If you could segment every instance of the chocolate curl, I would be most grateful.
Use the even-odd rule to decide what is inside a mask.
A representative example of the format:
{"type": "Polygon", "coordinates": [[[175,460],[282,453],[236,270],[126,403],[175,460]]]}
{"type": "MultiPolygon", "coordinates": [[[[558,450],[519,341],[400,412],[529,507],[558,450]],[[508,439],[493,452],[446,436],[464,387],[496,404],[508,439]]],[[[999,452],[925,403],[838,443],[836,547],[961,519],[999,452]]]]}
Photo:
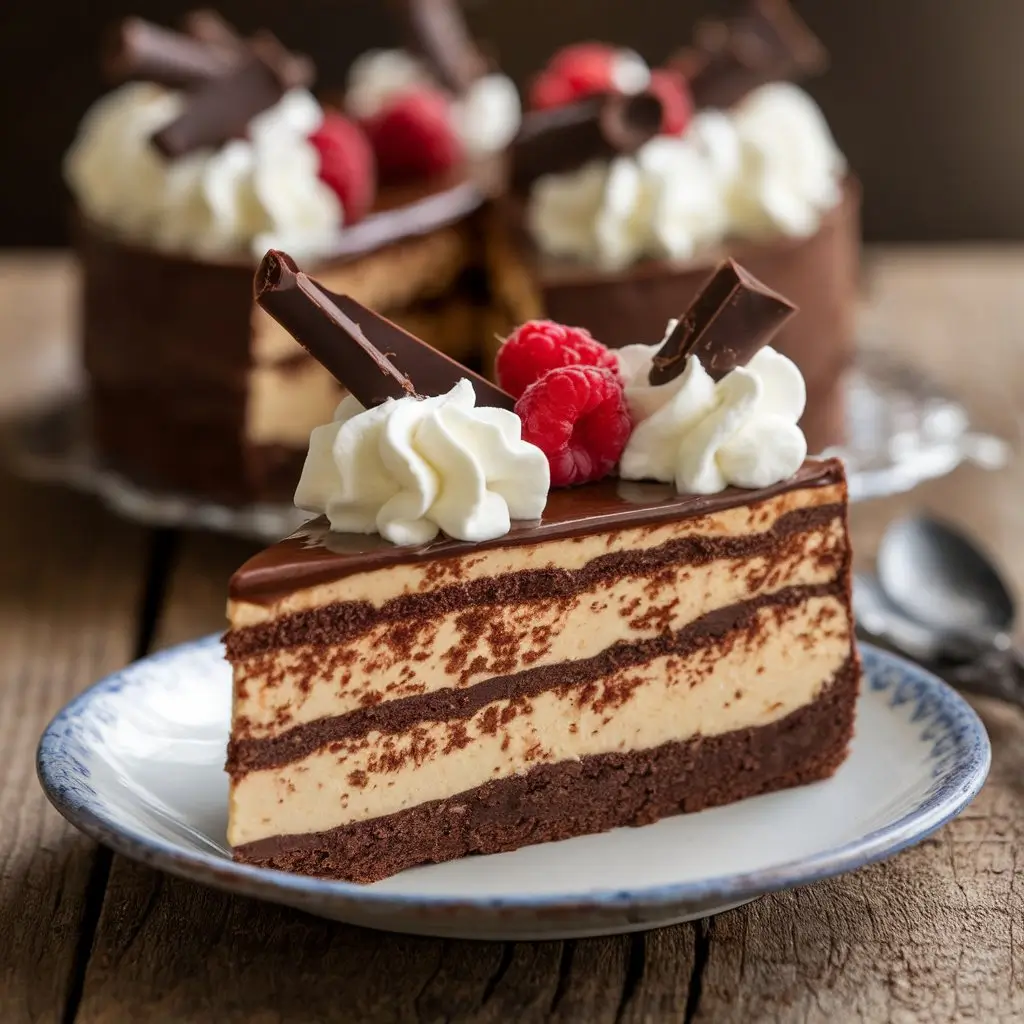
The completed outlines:
{"type": "Polygon", "coordinates": [[[796,80],[822,72],[828,65],[827,51],[821,42],[790,6],[788,0],[749,0],[741,14],[727,20],[707,20],[698,24],[693,44],[675,56],[669,63],[688,78],[696,106],[726,108],[733,105],[754,89],[773,81],[796,80]]]}
{"type": "Polygon", "coordinates": [[[592,160],[633,153],[660,132],[663,113],[662,101],[653,93],[645,92],[636,95],[602,94],[559,107],[527,114],[520,132],[511,148],[512,184],[517,191],[525,192],[540,176],[577,169],[592,160]]]}
{"type": "Polygon", "coordinates": [[[513,409],[516,402],[512,396],[348,296],[334,294],[298,270],[293,260],[282,252],[271,250],[264,258],[255,277],[254,288],[256,301],[368,409],[391,398],[434,396],[448,392],[460,379],[467,378],[473,384],[479,406],[513,409]]]}
{"type": "Polygon", "coordinates": [[[470,35],[458,4],[455,0],[391,0],[390,8],[403,27],[409,49],[418,54],[441,84],[457,94],[465,93],[475,81],[488,72],[488,62],[470,35]]]}
{"type": "Polygon", "coordinates": [[[412,384],[364,334],[359,325],[339,309],[325,290],[299,270],[294,261],[285,253],[271,249],[263,258],[254,278],[254,300],[287,331],[351,393],[368,409],[393,398],[419,397],[412,384]]]}
{"type": "Polygon", "coordinates": [[[105,78],[113,84],[131,80],[147,80],[172,88],[187,88],[219,78],[239,62],[237,58],[209,46],[184,34],[169,30],[139,18],[130,17],[113,27],[104,44],[101,65],[105,78]]]}
{"type": "Polygon", "coordinates": [[[681,374],[689,356],[696,356],[712,378],[717,381],[736,368],[747,364],[754,355],[770,341],[784,323],[797,312],[797,307],[754,277],[732,260],[725,260],[707,281],[654,357],[648,377],[650,385],[663,385],[681,374]]]}

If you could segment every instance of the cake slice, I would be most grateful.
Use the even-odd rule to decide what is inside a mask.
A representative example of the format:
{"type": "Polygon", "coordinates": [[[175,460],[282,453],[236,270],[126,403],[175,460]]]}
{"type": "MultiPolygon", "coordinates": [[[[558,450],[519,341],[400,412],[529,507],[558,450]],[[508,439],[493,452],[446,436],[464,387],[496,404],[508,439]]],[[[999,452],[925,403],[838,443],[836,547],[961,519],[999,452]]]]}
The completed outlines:
{"type": "MultiPolygon", "coordinates": [[[[406,545],[355,527],[360,506],[341,484],[325,489],[322,474],[350,469],[330,459],[359,458],[360,480],[374,470],[367,451],[404,451],[391,434],[356,453],[344,414],[327,437],[314,436],[299,499],[327,510],[324,517],[247,562],[231,579],[226,650],[234,671],[229,841],[240,862],[369,883],[416,865],[653,821],[828,777],[844,759],[852,731],[859,675],[850,611],[846,481],[839,461],[796,460],[780,479],[758,486],[713,486],[715,472],[735,480],[765,468],[765,457],[745,462],[735,436],[719,444],[712,468],[685,469],[698,433],[687,432],[672,483],[620,477],[658,471],[656,453],[644,452],[646,426],[668,444],[664,420],[672,403],[646,415],[663,387],[693,403],[698,389],[728,383],[696,430],[708,432],[740,383],[780,381],[791,364],[762,347],[792,310],[733,266],[725,267],[649,357],[649,393],[625,386],[634,424],[621,456],[620,476],[550,490],[541,514],[527,507],[540,476],[530,451],[539,399],[560,369],[541,375],[514,404],[524,427],[485,482],[489,496],[504,495],[509,519],[489,531],[473,516],[444,520],[445,491],[466,481],[446,476],[454,462],[436,457],[442,487],[423,516],[437,536],[406,545]],[[679,493],[684,477],[709,493],[679,493]]],[[[263,270],[260,301],[347,382],[370,416],[390,417],[388,430],[436,400],[417,392],[475,389],[479,431],[512,415],[513,397],[419,351],[415,340],[342,296],[331,296],[281,261],[263,270]],[[332,355],[328,324],[348,339],[332,355]]],[[[771,416],[755,424],[781,459],[801,409],[786,406],[775,390],[771,416]]],[[[412,520],[386,512],[394,497],[379,493],[374,521],[389,537],[412,520]]],[[[434,454],[427,429],[404,436],[434,454]]],[[[564,468],[548,450],[552,485],[564,468]]]]}

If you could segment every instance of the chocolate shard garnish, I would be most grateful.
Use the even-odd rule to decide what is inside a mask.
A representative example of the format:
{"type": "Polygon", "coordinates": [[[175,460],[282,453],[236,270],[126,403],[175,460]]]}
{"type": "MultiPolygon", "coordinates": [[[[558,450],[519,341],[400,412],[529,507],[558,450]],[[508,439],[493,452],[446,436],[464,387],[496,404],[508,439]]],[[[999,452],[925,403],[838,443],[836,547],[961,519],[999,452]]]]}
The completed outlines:
{"type": "Polygon", "coordinates": [[[741,12],[728,20],[707,20],[699,23],[695,31],[693,44],[676,55],[670,63],[685,74],[689,80],[695,103],[699,107],[727,108],[735,104],[755,88],[773,81],[795,80],[819,73],[827,67],[828,60],[826,48],[792,8],[788,0],[749,0],[741,12]]]}
{"type": "Polygon", "coordinates": [[[480,406],[514,409],[515,401],[512,396],[348,296],[335,294],[298,270],[292,258],[272,249],[264,258],[255,276],[254,289],[256,301],[368,409],[391,398],[432,396],[447,393],[462,377],[471,380],[480,406]]]}
{"type": "Polygon", "coordinates": [[[237,57],[184,34],[170,30],[136,17],[129,17],[115,25],[105,40],[101,61],[102,70],[107,80],[114,84],[132,80],[147,80],[172,88],[187,88],[219,78],[239,62],[237,57]]]}
{"type": "Polygon", "coordinates": [[[797,307],[758,280],[732,260],[725,260],[707,281],[654,357],[648,378],[650,385],[663,385],[681,374],[689,357],[695,355],[712,378],[717,381],[735,368],[746,365],[755,354],[770,341],[785,321],[797,312],[797,307]]]}
{"type": "Polygon", "coordinates": [[[287,331],[351,393],[367,409],[393,398],[419,397],[412,383],[364,333],[359,324],[339,309],[327,292],[300,270],[288,254],[271,249],[263,258],[254,278],[254,294],[256,302],[287,331]]]}
{"type": "Polygon", "coordinates": [[[217,147],[231,138],[244,136],[250,119],[278,102],[288,87],[285,68],[253,52],[234,70],[197,88],[187,99],[185,108],[178,118],[153,135],[152,141],[161,153],[168,158],[178,158],[203,147],[217,147]]]}
{"type": "Polygon", "coordinates": [[[479,406],[514,410],[515,398],[483,377],[473,372],[390,321],[348,296],[327,292],[338,308],[359,324],[367,338],[403,373],[414,382],[418,394],[428,396],[445,394],[461,379],[466,378],[472,383],[479,406]]]}
{"type": "Polygon", "coordinates": [[[661,100],[653,93],[645,92],[636,95],[600,94],[560,107],[526,114],[519,134],[511,147],[511,175],[513,188],[524,193],[540,176],[577,169],[592,160],[632,154],[660,131],[663,113],[661,100]]]}
{"type": "Polygon", "coordinates": [[[390,5],[392,12],[403,28],[407,46],[424,60],[433,74],[443,86],[458,94],[464,93],[478,79],[489,71],[489,62],[470,35],[458,4],[455,0],[391,0],[390,5]]]}

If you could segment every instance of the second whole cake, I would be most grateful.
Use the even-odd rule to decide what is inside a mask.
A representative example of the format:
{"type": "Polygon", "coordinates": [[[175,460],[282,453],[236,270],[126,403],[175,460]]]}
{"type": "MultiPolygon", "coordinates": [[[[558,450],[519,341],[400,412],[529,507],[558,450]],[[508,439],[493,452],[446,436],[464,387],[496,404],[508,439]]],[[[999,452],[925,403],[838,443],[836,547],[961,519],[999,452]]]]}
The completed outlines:
{"type": "Polygon", "coordinates": [[[796,365],[766,344],[794,312],[791,304],[732,263],[724,263],[659,342],[612,352],[578,331],[552,324],[524,326],[504,343],[500,368],[519,397],[463,370],[350,298],[325,291],[282,254],[271,253],[257,278],[258,302],[342,380],[350,392],[330,423],[315,430],[295,501],[322,517],[246,563],[231,580],[226,648],[234,676],[228,837],[238,861],[361,882],[372,882],[409,867],[632,825],[827,778],[844,759],[853,726],[860,670],[852,630],[845,480],[840,462],[807,460],[801,417],[806,390],[796,365]]]}
{"type": "MultiPolygon", "coordinates": [[[[291,498],[312,428],[330,416],[342,393],[338,383],[252,302],[252,275],[267,247],[284,246],[324,281],[393,317],[458,358],[473,358],[480,344],[483,294],[479,280],[481,211],[495,191],[493,160],[519,125],[519,100],[513,84],[481,62],[459,68],[413,15],[414,4],[395,4],[411,40],[421,42],[419,57],[401,50],[367,55],[352,68],[349,87],[334,110],[313,96],[311,63],[263,31],[246,39],[210,11],[192,12],[177,32],[131,17],[116,27],[103,65],[115,88],[88,111],[64,165],[75,203],[74,236],[82,268],[82,344],[93,444],[104,465],[145,486],[236,503],[291,498]]],[[[476,52],[467,38],[453,52],[476,52]]]]}
{"type": "Polygon", "coordinates": [[[615,348],[652,337],[692,299],[717,262],[730,255],[800,307],[801,315],[783,328],[773,344],[798,364],[807,382],[808,400],[803,426],[813,453],[843,441],[845,417],[843,377],[852,360],[859,253],[859,189],[813,100],[788,79],[820,71],[826,61],[823,47],[783,0],[749,0],[742,13],[727,21],[701,23],[691,46],[652,71],[634,54],[598,44],[583,44],[562,50],[532,84],[530,111],[513,152],[513,197],[493,226],[491,255],[497,311],[494,333],[502,337],[515,323],[542,317],[587,328],[602,342],[615,348]],[[624,114],[621,100],[633,98],[624,114]]]}

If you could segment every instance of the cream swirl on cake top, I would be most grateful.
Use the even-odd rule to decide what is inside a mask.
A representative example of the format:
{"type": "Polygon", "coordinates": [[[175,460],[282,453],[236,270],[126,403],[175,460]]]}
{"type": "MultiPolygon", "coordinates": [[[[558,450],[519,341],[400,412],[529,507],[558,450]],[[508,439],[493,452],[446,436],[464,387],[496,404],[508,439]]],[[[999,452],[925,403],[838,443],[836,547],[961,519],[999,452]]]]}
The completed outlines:
{"type": "Polygon", "coordinates": [[[92,220],[133,240],[168,250],[215,256],[250,250],[259,255],[271,246],[282,245],[302,256],[313,256],[329,249],[343,220],[338,196],[319,178],[319,156],[307,137],[318,128],[324,115],[318,102],[304,89],[291,89],[273,106],[252,119],[245,139],[235,139],[216,149],[204,149],[172,161],[164,158],[152,144],[152,136],[182,113],[183,93],[150,83],[128,83],[99,100],[88,113],[65,161],[65,175],[80,207],[92,220]]]}
{"type": "Polygon", "coordinates": [[[730,111],[708,110],[696,114],[682,136],[657,136],[631,155],[591,164],[570,172],[545,176],[533,185],[527,209],[528,226],[537,245],[546,254],[616,270],[644,258],[687,258],[730,237],[757,238],[778,234],[794,238],[810,236],[818,229],[823,214],[838,204],[846,166],[819,108],[803,90],[789,83],[772,83],[755,90],[730,111]]]}
{"type": "Polygon", "coordinates": [[[368,410],[350,395],[341,402],[332,423],[315,429],[294,501],[301,508],[326,515],[334,531],[379,535],[397,545],[423,544],[443,533],[455,539],[476,542],[497,538],[509,532],[512,519],[531,520],[539,518],[546,503],[549,486],[548,462],[540,449],[522,440],[520,418],[508,410],[477,406],[473,384],[463,378],[445,395],[421,399],[413,397],[389,400],[368,410]]]}
{"type": "Polygon", "coordinates": [[[635,425],[620,462],[620,477],[633,480],[655,480],[673,484],[680,493],[712,494],[731,486],[747,488],[767,487],[792,476],[807,457],[807,442],[798,424],[806,402],[806,384],[796,364],[769,346],[759,350],[746,365],[735,368],[716,383],[695,356],[688,357],[683,372],[666,384],[651,386],[647,378],[659,345],[632,345],[618,351],[627,401],[635,425]]]}

